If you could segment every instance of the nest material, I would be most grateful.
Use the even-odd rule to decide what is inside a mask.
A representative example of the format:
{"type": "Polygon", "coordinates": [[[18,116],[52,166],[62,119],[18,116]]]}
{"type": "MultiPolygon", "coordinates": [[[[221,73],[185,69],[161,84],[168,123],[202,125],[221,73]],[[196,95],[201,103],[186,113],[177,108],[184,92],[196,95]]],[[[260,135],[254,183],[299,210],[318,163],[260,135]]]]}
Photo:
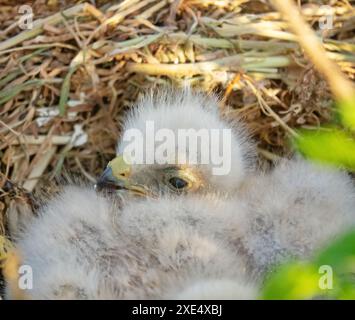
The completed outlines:
{"type": "MultiPolygon", "coordinates": [[[[78,173],[92,182],[115,153],[115,146],[125,112],[134,102],[138,96],[153,87],[169,84],[179,85],[187,83],[206,91],[215,91],[222,96],[221,111],[232,117],[243,117],[258,142],[261,154],[270,159],[289,152],[288,137],[294,135],[297,128],[315,128],[331,119],[331,98],[326,82],[320,77],[306,58],[286,24],[267,1],[237,0],[152,0],[96,1],[89,2],[61,0],[16,1],[16,5],[11,1],[0,1],[0,226],[4,220],[6,209],[19,201],[26,201],[28,191],[32,192],[63,172],[78,173]],[[34,13],[32,29],[24,30],[18,25],[21,20],[20,7],[24,4],[30,5],[34,13]]],[[[354,10],[347,0],[337,1],[302,1],[301,13],[323,39],[324,46],[330,56],[350,78],[354,79],[355,21],[354,10]],[[330,14],[322,4],[331,5],[333,29],[319,30],[319,21],[330,14]]]]}

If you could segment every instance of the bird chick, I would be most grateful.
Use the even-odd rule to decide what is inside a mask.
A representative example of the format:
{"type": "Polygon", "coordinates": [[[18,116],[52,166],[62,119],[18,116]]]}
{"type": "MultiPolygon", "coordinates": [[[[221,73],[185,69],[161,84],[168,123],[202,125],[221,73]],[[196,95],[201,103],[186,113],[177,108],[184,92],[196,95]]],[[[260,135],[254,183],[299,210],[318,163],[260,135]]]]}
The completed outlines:
{"type": "MultiPolygon", "coordinates": [[[[65,188],[62,194],[44,206],[38,217],[18,239],[18,246],[25,262],[34,269],[34,287],[29,293],[30,297],[43,299],[58,298],[92,299],[109,298],[174,298],[193,297],[254,298],[254,289],[245,275],[243,257],[238,257],[224,235],[224,226],[229,227],[230,216],[236,210],[245,210],[232,207],[227,208],[228,202],[224,201],[232,191],[238,188],[252,166],[253,149],[241,125],[235,126],[219,118],[217,99],[185,91],[162,91],[155,97],[150,96],[141,101],[125,122],[125,130],[140,128],[144,133],[146,121],[153,121],[157,129],[169,128],[176,134],[179,128],[192,129],[233,129],[231,151],[232,168],[228,176],[213,176],[210,164],[185,164],[177,163],[162,165],[160,159],[155,158],[152,164],[128,164],[120,157],[114,160],[98,183],[97,190],[118,185],[119,201],[111,197],[107,198],[84,188],[65,188]],[[129,197],[131,193],[155,196],[139,199],[129,197]],[[224,210],[228,218],[221,215],[224,210]],[[185,197],[182,206],[181,196],[185,197]]],[[[191,150],[178,148],[178,152],[188,154],[191,150]]],[[[124,141],[118,145],[118,151],[124,151],[124,141]]]]}
{"type": "Polygon", "coordinates": [[[305,259],[309,257],[322,247],[335,240],[336,236],[355,227],[355,191],[354,184],[348,174],[337,169],[318,164],[309,163],[301,159],[294,159],[280,161],[270,173],[258,173],[248,179],[239,196],[247,203],[248,210],[244,218],[239,218],[243,225],[240,225],[239,244],[243,251],[248,257],[249,269],[257,279],[262,276],[274,266],[293,258],[305,259]]]}
{"type": "Polygon", "coordinates": [[[157,199],[151,198],[123,199],[108,198],[89,189],[81,187],[66,187],[58,197],[48,203],[18,241],[17,246],[22,255],[23,263],[33,269],[33,289],[25,293],[29,298],[44,299],[212,299],[222,298],[248,299],[257,297],[257,288],[261,286],[265,274],[273,266],[295,257],[304,259],[341,232],[354,225],[355,217],[353,209],[355,202],[352,183],[345,174],[332,169],[312,165],[300,160],[281,162],[272,172],[252,177],[235,197],[214,193],[204,194],[164,195],[157,199]]]}
{"type": "MultiPolygon", "coordinates": [[[[206,128],[210,130],[229,128],[233,131],[232,148],[232,166],[228,175],[220,176],[212,174],[211,165],[176,163],[173,167],[160,164],[160,159],[155,159],[154,164],[136,165],[122,164],[123,160],[120,156],[110,163],[101,181],[104,187],[106,177],[112,184],[123,185],[128,189],[138,187],[146,194],[158,194],[159,199],[166,194],[178,194],[182,197],[181,202],[185,201],[184,194],[208,195],[214,193],[221,193],[238,207],[242,203],[246,209],[232,215],[224,222],[235,226],[227,236],[229,243],[233,243],[239,256],[245,256],[248,262],[248,269],[253,278],[261,279],[271,266],[295,257],[306,258],[320,247],[333,239],[338,234],[353,226],[355,221],[355,192],[354,185],[349,176],[340,170],[316,164],[311,164],[301,159],[284,160],[276,165],[274,170],[266,173],[256,169],[254,165],[254,147],[241,122],[229,122],[219,116],[217,99],[185,91],[174,93],[167,91],[155,98],[148,96],[139,103],[139,107],[129,115],[125,124],[125,130],[138,127],[143,133],[145,124],[149,119],[155,122],[157,128],[170,128],[176,133],[180,128],[192,128],[196,130],[206,128]],[[180,182],[178,187],[176,181],[180,182]]],[[[118,154],[123,153],[126,144],[121,140],[118,145],[118,154]]],[[[190,150],[186,148],[179,151],[189,154],[190,150]]],[[[199,152],[202,153],[205,146],[201,145],[199,152]]]]}
{"type": "MultiPolygon", "coordinates": [[[[153,121],[156,129],[168,128],[177,135],[179,129],[231,129],[231,167],[228,175],[213,175],[213,163],[180,163],[175,155],[197,153],[197,159],[201,159],[205,147],[212,153],[213,146],[199,143],[197,150],[184,145],[175,144],[171,163],[164,164],[167,155],[155,153],[151,163],[131,163],[122,157],[128,142],[123,140],[118,144],[118,155],[108,166],[97,185],[97,190],[115,189],[114,195],[108,196],[86,188],[68,187],[56,198],[48,203],[17,242],[24,262],[33,268],[34,286],[29,295],[33,298],[111,299],[224,298],[254,298],[266,272],[274,265],[293,257],[306,258],[320,247],[354,224],[354,210],[355,206],[354,187],[349,177],[340,171],[308,163],[303,160],[287,160],[277,165],[273,171],[265,173],[256,170],[253,162],[254,148],[240,122],[229,122],[219,116],[217,99],[186,91],[159,92],[156,97],[148,96],[130,114],[124,124],[125,131],[138,128],[145,141],[147,121],[153,121]]],[[[158,147],[156,139],[153,144],[146,144],[140,152],[158,147]]]]}
{"type": "Polygon", "coordinates": [[[212,95],[208,96],[198,93],[192,93],[189,89],[179,90],[166,89],[155,94],[146,95],[129,114],[124,122],[124,133],[133,131],[141,133],[141,139],[147,143],[134,149],[136,158],[143,159],[143,163],[128,163],[121,158],[131,140],[120,139],[117,149],[117,158],[111,161],[98,183],[98,188],[109,188],[126,189],[146,195],[157,196],[164,194],[172,194],[220,192],[231,194],[240,187],[245,178],[254,169],[255,155],[255,148],[244,125],[236,120],[232,121],[222,118],[219,112],[218,99],[212,95]],[[219,175],[212,173],[216,164],[211,160],[212,154],[221,153],[226,151],[230,153],[225,155],[230,163],[230,170],[225,174],[219,175]],[[165,141],[162,136],[151,143],[146,141],[161,130],[169,130],[174,140],[165,141]],[[209,140],[205,143],[203,134],[212,134],[213,131],[221,134],[213,141],[212,136],[208,136],[209,140]],[[223,130],[231,134],[227,144],[223,145],[224,141],[223,130]],[[187,140],[179,140],[179,135],[184,131],[187,135],[187,140]],[[149,132],[146,127],[151,123],[154,127],[154,132],[149,132]],[[194,163],[188,161],[191,155],[198,161],[194,163]],[[202,161],[205,154],[210,156],[205,163],[202,161]],[[166,147],[166,152],[158,152],[160,147],[166,147]],[[146,158],[152,155],[151,162],[146,158]],[[178,161],[183,158],[187,161],[178,161]],[[224,150],[223,146],[229,149],[224,150]]]}
{"type": "MultiPolygon", "coordinates": [[[[256,291],[252,283],[245,274],[246,270],[242,256],[238,257],[223,235],[223,228],[228,225],[229,216],[236,210],[243,210],[243,208],[228,208],[228,204],[218,197],[186,197],[183,204],[178,197],[167,197],[159,200],[150,199],[118,204],[114,199],[106,198],[92,190],[82,187],[66,187],[56,198],[52,200],[40,211],[39,215],[17,241],[17,247],[21,255],[23,264],[31,267],[33,271],[33,289],[24,291],[29,299],[149,299],[220,298],[227,299],[255,298],[256,291]]],[[[12,298],[11,288],[8,288],[7,297],[12,298]]]]}

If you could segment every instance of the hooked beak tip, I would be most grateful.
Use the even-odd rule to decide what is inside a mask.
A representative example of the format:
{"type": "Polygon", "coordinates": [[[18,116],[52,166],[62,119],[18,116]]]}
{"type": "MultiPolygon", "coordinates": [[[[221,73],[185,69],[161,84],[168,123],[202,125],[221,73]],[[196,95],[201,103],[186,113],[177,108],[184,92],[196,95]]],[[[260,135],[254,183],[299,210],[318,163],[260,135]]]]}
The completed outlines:
{"type": "Polygon", "coordinates": [[[112,190],[122,189],[123,188],[122,184],[119,180],[114,177],[111,167],[107,167],[102,174],[95,185],[95,190],[97,191],[101,191],[105,189],[112,190]]]}
{"type": "Polygon", "coordinates": [[[110,161],[106,168],[98,180],[94,187],[97,192],[106,192],[111,193],[118,190],[125,190],[130,192],[136,195],[145,196],[151,195],[146,189],[146,188],[140,185],[136,185],[132,184],[129,178],[130,174],[129,168],[127,164],[123,162],[122,157],[116,157],[114,160],[110,161]]]}

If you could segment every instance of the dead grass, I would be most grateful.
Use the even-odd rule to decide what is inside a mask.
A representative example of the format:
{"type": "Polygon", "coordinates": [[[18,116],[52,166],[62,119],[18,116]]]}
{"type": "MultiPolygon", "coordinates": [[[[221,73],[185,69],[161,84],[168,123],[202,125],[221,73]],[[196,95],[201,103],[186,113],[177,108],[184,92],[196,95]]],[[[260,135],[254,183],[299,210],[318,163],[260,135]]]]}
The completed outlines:
{"type": "MultiPolygon", "coordinates": [[[[5,223],[7,209],[18,199],[26,199],[26,192],[32,192],[64,172],[80,174],[92,183],[115,153],[115,145],[125,111],[132,106],[137,97],[149,88],[172,83],[179,85],[185,82],[206,91],[217,91],[223,98],[221,109],[231,117],[243,117],[258,142],[261,155],[270,160],[289,152],[288,137],[295,134],[297,128],[316,128],[331,118],[331,97],[327,83],[314,69],[286,24],[267,1],[239,0],[210,1],[206,0],[126,0],[118,4],[107,1],[96,1],[97,6],[79,1],[42,0],[38,1],[0,1],[0,227],[5,223]],[[30,3],[35,13],[33,30],[22,30],[18,27],[20,3],[30,3]]],[[[318,21],[325,13],[321,6],[322,1],[302,1],[302,12],[308,23],[324,38],[323,45],[328,55],[350,79],[354,80],[355,22],[354,10],[347,0],[330,1],[335,13],[332,30],[319,31],[318,21]]]]}

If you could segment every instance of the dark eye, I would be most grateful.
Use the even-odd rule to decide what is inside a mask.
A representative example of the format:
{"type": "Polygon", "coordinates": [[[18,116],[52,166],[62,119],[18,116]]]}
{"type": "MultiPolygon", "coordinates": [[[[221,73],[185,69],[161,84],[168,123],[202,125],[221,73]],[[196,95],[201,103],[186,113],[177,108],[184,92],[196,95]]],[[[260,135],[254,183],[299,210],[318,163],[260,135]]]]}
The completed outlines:
{"type": "Polygon", "coordinates": [[[184,180],[180,178],[176,177],[173,177],[169,179],[169,183],[175,188],[180,190],[181,189],[185,188],[188,184],[189,183],[184,180]]]}

